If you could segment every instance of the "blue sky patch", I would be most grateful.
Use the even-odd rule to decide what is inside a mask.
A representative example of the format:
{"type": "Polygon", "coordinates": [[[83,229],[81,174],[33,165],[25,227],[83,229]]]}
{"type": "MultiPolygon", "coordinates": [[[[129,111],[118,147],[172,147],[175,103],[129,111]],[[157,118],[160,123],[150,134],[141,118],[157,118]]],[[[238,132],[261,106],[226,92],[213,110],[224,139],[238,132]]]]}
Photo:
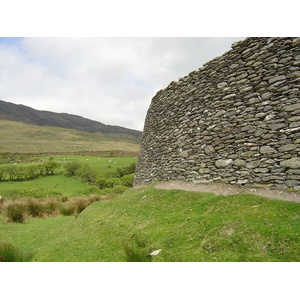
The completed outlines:
{"type": "Polygon", "coordinates": [[[12,45],[19,42],[19,41],[24,38],[21,37],[0,37],[0,44],[12,45]]]}

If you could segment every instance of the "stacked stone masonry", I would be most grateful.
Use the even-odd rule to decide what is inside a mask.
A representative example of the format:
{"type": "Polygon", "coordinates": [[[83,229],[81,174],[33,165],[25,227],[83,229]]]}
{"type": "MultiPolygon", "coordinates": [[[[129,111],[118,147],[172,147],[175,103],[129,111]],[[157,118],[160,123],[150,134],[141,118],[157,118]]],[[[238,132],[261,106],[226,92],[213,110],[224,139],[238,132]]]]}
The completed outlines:
{"type": "Polygon", "coordinates": [[[300,189],[300,38],[248,38],[232,45],[231,50],[207,63],[201,68],[180,79],[157,93],[153,98],[147,113],[134,184],[147,184],[154,181],[183,180],[199,183],[220,182],[247,186],[266,185],[270,187],[300,189]]]}

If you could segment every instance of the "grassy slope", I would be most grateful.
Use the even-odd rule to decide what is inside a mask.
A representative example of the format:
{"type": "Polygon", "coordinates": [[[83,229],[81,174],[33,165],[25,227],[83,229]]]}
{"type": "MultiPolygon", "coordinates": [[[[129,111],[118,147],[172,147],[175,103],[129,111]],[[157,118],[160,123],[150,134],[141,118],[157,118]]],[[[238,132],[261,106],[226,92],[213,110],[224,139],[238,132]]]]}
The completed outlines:
{"type": "Polygon", "coordinates": [[[0,135],[1,139],[0,148],[0,152],[17,152],[21,153],[42,152],[64,152],[87,151],[111,151],[115,150],[133,152],[139,152],[139,143],[111,138],[95,133],[90,133],[74,130],[48,126],[39,126],[5,120],[0,120],[0,135]]]}
{"type": "Polygon", "coordinates": [[[159,190],[149,186],[135,190],[129,190],[119,197],[112,200],[94,203],[82,212],[77,218],[71,217],[62,217],[51,219],[30,219],[23,224],[6,224],[4,219],[0,219],[0,233],[1,239],[8,239],[26,250],[34,250],[36,261],[125,261],[124,246],[135,249],[146,254],[157,249],[162,249],[161,253],[154,257],[152,261],[300,261],[300,204],[268,199],[263,197],[251,195],[216,196],[212,194],[174,190],[159,190]]]}

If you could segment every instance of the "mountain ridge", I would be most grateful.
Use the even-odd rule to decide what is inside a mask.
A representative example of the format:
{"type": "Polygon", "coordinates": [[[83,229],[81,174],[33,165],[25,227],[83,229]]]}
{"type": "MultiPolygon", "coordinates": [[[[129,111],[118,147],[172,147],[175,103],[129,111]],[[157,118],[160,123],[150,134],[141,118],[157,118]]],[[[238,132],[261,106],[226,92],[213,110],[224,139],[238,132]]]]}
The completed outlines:
{"type": "Polygon", "coordinates": [[[22,122],[42,126],[52,126],[71,129],[93,133],[100,133],[107,136],[115,137],[137,141],[141,141],[142,132],[136,130],[114,125],[106,125],[100,122],[91,120],[80,116],[67,113],[57,113],[49,111],[37,110],[21,104],[16,104],[2,100],[0,100],[0,119],[22,122]]]}

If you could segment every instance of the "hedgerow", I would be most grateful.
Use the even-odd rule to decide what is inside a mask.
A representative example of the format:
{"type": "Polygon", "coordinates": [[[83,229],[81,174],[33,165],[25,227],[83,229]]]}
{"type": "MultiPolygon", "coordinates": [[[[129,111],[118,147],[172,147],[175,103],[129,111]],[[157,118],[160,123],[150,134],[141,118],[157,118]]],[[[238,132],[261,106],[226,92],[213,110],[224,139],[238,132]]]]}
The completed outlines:
{"type": "Polygon", "coordinates": [[[33,179],[37,178],[42,175],[54,175],[55,170],[59,169],[62,165],[54,161],[46,161],[48,162],[38,164],[26,165],[21,165],[15,164],[17,165],[0,166],[0,181],[11,180],[24,180],[33,179]]]}

